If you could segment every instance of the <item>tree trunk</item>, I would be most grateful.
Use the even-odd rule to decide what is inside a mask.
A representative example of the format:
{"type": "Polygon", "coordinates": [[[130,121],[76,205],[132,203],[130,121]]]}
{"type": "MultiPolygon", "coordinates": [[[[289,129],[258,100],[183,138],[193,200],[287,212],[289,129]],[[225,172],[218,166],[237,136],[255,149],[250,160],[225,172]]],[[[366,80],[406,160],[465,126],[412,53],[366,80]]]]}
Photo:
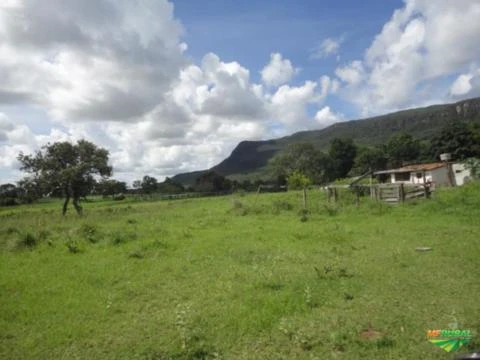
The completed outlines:
{"type": "Polygon", "coordinates": [[[73,206],[75,207],[75,211],[76,209],[78,215],[82,215],[83,211],[82,207],[79,204],[79,197],[74,197],[73,202],[73,206]]]}
{"type": "Polygon", "coordinates": [[[63,207],[62,215],[65,216],[67,211],[68,204],[70,200],[70,195],[68,194],[66,194],[66,197],[63,207]]]}

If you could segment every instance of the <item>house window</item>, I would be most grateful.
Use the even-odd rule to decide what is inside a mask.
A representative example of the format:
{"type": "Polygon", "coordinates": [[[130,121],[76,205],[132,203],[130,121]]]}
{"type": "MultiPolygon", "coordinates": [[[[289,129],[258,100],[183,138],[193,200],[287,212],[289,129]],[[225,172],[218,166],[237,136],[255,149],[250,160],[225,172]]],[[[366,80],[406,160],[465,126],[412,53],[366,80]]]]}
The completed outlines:
{"type": "Polygon", "coordinates": [[[416,175],[417,179],[419,179],[423,178],[423,173],[417,172],[416,175]]]}
{"type": "Polygon", "coordinates": [[[410,173],[408,172],[405,172],[401,173],[396,173],[395,176],[395,180],[396,182],[403,181],[409,181],[410,179],[410,173]]]}

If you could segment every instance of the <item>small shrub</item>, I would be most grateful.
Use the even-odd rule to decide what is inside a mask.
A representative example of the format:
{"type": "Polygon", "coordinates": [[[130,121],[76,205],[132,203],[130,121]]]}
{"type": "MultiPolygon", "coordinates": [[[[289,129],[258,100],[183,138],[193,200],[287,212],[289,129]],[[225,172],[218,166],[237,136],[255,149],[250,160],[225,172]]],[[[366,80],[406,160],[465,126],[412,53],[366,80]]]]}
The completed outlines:
{"type": "Polygon", "coordinates": [[[242,189],[241,189],[237,191],[236,194],[237,195],[240,197],[244,197],[246,195],[246,191],[242,189]]]}
{"type": "Polygon", "coordinates": [[[32,248],[36,246],[38,244],[39,240],[35,235],[29,232],[24,232],[26,233],[21,234],[19,239],[17,242],[17,248],[32,248]]]}
{"type": "Polygon", "coordinates": [[[10,206],[14,206],[19,205],[17,199],[11,197],[8,197],[0,199],[0,207],[4,206],[5,207],[10,206]]]}
{"type": "Polygon", "coordinates": [[[91,224],[83,224],[80,229],[80,232],[83,237],[91,243],[97,243],[99,240],[99,234],[98,230],[96,226],[91,224]]]}
{"type": "Polygon", "coordinates": [[[137,220],[133,219],[129,219],[128,218],[127,223],[132,225],[137,223],[137,220]]]}
{"type": "Polygon", "coordinates": [[[42,241],[47,239],[50,234],[49,231],[45,230],[40,230],[38,234],[38,239],[42,241]]]}
{"type": "Polygon", "coordinates": [[[293,205],[290,203],[286,201],[279,200],[273,201],[272,205],[274,210],[275,211],[280,211],[284,210],[285,211],[289,211],[293,209],[293,205]]]}
{"type": "Polygon", "coordinates": [[[306,209],[302,208],[304,209],[299,210],[298,215],[300,216],[305,215],[309,215],[310,213],[311,212],[307,209],[306,209]]]}
{"type": "Polygon", "coordinates": [[[123,193],[121,193],[116,195],[113,198],[114,201],[120,201],[125,200],[126,197],[125,196],[123,193]]]}
{"type": "Polygon", "coordinates": [[[306,209],[301,209],[298,213],[299,217],[300,215],[300,220],[301,222],[305,222],[308,221],[308,216],[310,213],[310,211],[306,209]]]}
{"type": "Polygon", "coordinates": [[[247,215],[249,212],[249,208],[241,201],[237,199],[233,199],[232,202],[232,208],[228,211],[237,214],[235,215],[243,216],[247,215]]]}
{"type": "Polygon", "coordinates": [[[134,240],[137,238],[137,234],[132,232],[116,232],[112,234],[112,244],[114,245],[118,245],[129,242],[129,241],[134,240]]]}
{"type": "Polygon", "coordinates": [[[8,235],[16,233],[20,232],[19,231],[16,227],[8,227],[5,231],[6,234],[8,235]]]}
{"type": "Polygon", "coordinates": [[[394,340],[392,339],[387,336],[382,336],[381,338],[377,340],[376,345],[379,348],[390,348],[394,346],[394,340]]]}
{"type": "Polygon", "coordinates": [[[127,256],[130,258],[139,259],[143,259],[145,256],[145,254],[138,250],[132,252],[127,256]]]}
{"type": "Polygon", "coordinates": [[[69,252],[75,254],[82,252],[82,251],[79,246],[78,242],[75,240],[71,239],[67,241],[66,245],[69,252]]]}
{"type": "Polygon", "coordinates": [[[338,214],[338,208],[334,206],[330,205],[324,205],[324,209],[327,215],[332,216],[334,216],[338,214]]]}
{"type": "Polygon", "coordinates": [[[244,203],[241,201],[237,199],[233,199],[232,202],[232,209],[240,209],[245,207],[244,203]]]}

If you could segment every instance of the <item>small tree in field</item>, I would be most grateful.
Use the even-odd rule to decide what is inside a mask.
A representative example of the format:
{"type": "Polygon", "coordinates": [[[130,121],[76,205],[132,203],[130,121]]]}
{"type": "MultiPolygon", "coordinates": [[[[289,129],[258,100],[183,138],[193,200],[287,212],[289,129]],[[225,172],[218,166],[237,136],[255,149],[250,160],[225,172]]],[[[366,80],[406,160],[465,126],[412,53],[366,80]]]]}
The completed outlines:
{"type": "Polygon", "coordinates": [[[86,196],[92,189],[95,183],[93,176],[94,174],[104,177],[110,176],[112,172],[112,168],[108,165],[108,150],[98,147],[92,143],[85,140],[80,140],[75,144],[64,142],[58,142],[44,146],[33,155],[29,155],[19,154],[18,159],[21,164],[21,170],[28,172],[31,175],[23,181],[37,184],[43,194],[47,194],[57,190],[61,190],[65,199],[62,214],[66,214],[69,201],[73,198],[73,205],[80,216],[83,208],[79,205],[79,200],[82,196],[86,196]]]}
{"type": "Polygon", "coordinates": [[[296,189],[303,189],[303,204],[305,210],[307,207],[307,189],[310,184],[311,184],[311,180],[305,175],[298,171],[294,171],[288,178],[287,180],[289,188],[296,189]]]}

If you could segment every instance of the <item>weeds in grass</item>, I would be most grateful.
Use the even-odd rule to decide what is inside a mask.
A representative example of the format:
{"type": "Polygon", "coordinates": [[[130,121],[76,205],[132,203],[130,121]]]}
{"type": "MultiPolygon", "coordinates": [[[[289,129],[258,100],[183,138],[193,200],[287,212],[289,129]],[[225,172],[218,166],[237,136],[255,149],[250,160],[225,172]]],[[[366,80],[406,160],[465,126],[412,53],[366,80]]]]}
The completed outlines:
{"type": "Polygon", "coordinates": [[[338,207],[328,204],[327,204],[323,206],[324,211],[325,209],[326,214],[330,216],[334,216],[338,214],[339,210],[338,207]]]}
{"type": "Polygon", "coordinates": [[[50,232],[47,230],[45,230],[43,229],[38,232],[38,239],[41,241],[47,240],[48,236],[49,238],[50,232]]]}
{"type": "Polygon", "coordinates": [[[34,248],[39,242],[39,238],[32,233],[27,231],[27,232],[22,233],[21,232],[20,237],[16,243],[16,247],[19,249],[26,248],[34,248]]]}
{"type": "Polygon", "coordinates": [[[289,202],[284,200],[276,200],[272,202],[273,211],[277,213],[278,213],[281,211],[290,211],[293,209],[293,205],[289,202]]]}
{"type": "Polygon", "coordinates": [[[315,266],[313,267],[315,272],[318,279],[335,278],[349,278],[353,277],[353,274],[349,273],[347,269],[348,268],[337,267],[337,265],[332,264],[328,264],[323,266],[323,270],[321,270],[317,267],[315,266]]]}
{"type": "Polygon", "coordinates": [[[244,202],[241,201],[237,199],[233,199],[232,202],[232,208],[228,211],[230,212],[240,216],[244,216],[248,214],[249,213],[249,209],[244,202]]]}
{"type": "Polygon", "coordinates": [[[91,224],[83,224],[80,229],[80,234],[87,240],[91,243],[97,243],[99,240],[99,232],[96,226],[91,224]]]}
{"type": "Polygon", "coordinates": [[[114,232],[112,235],[112,239],[111,241],[113,245],[120,245],[128,242],[137,239],[137,234],[134,232],[114,232]]]}
{"type": "Polygon", "coordinates": [[[190,329],[191,323],[190,318],[191,306],[188,304],[177,304],[175,312],[176,316],[175,325],[180,336],[181,344],[181,348],[183,351],[187,351],[191,341],[191,327],[190,329]]]}
{"type": "Polygon", "coordinates": [[[310,286],[307,285],[304,290],[304,298],[305,302],[309,308],[313,308],[312,295],[311,291],[310,286]]]}
{"type": "Polygon", "coordinates": [[[389,348],[393,347],[395,343],[394,340],[389,337],[384,335],[379,339],[376,342],[377,349],[378,348],[389,348]]]}
{"type": "Polygon", "coordinates": [[[7,227],[5,231],[6,234],[9,235],[16,233],[20,232],[19,231],[16,227],[9,226],[11,227],[7,227]]]}
{"type": "Polygon", "coordinates": [[[66,246],[69,252],[73,254],[77,254],[83,252],[83,250],[81,249],[79,244],[77,240],[73,239],[69,239],[66,243],[66,246]]]}
{"type": "Polygon", "coordinates": [[[300,348],[304,351],[310,351],[319,341],[315,340],[316,336],[312,331],[312,329],[306,328],[298,328],[294,325],[292,321],[284,318],[282,318],[278,327],[279,331],[285,335],[294,345],[300,348]]]}
{"type": "Polygon", "coordinates": [[[138,250],[136,250],[132,252],[127,256],[130,258],[138,259],[142,259],[146,256],[145,255],[142,251],[138,250]]]}

